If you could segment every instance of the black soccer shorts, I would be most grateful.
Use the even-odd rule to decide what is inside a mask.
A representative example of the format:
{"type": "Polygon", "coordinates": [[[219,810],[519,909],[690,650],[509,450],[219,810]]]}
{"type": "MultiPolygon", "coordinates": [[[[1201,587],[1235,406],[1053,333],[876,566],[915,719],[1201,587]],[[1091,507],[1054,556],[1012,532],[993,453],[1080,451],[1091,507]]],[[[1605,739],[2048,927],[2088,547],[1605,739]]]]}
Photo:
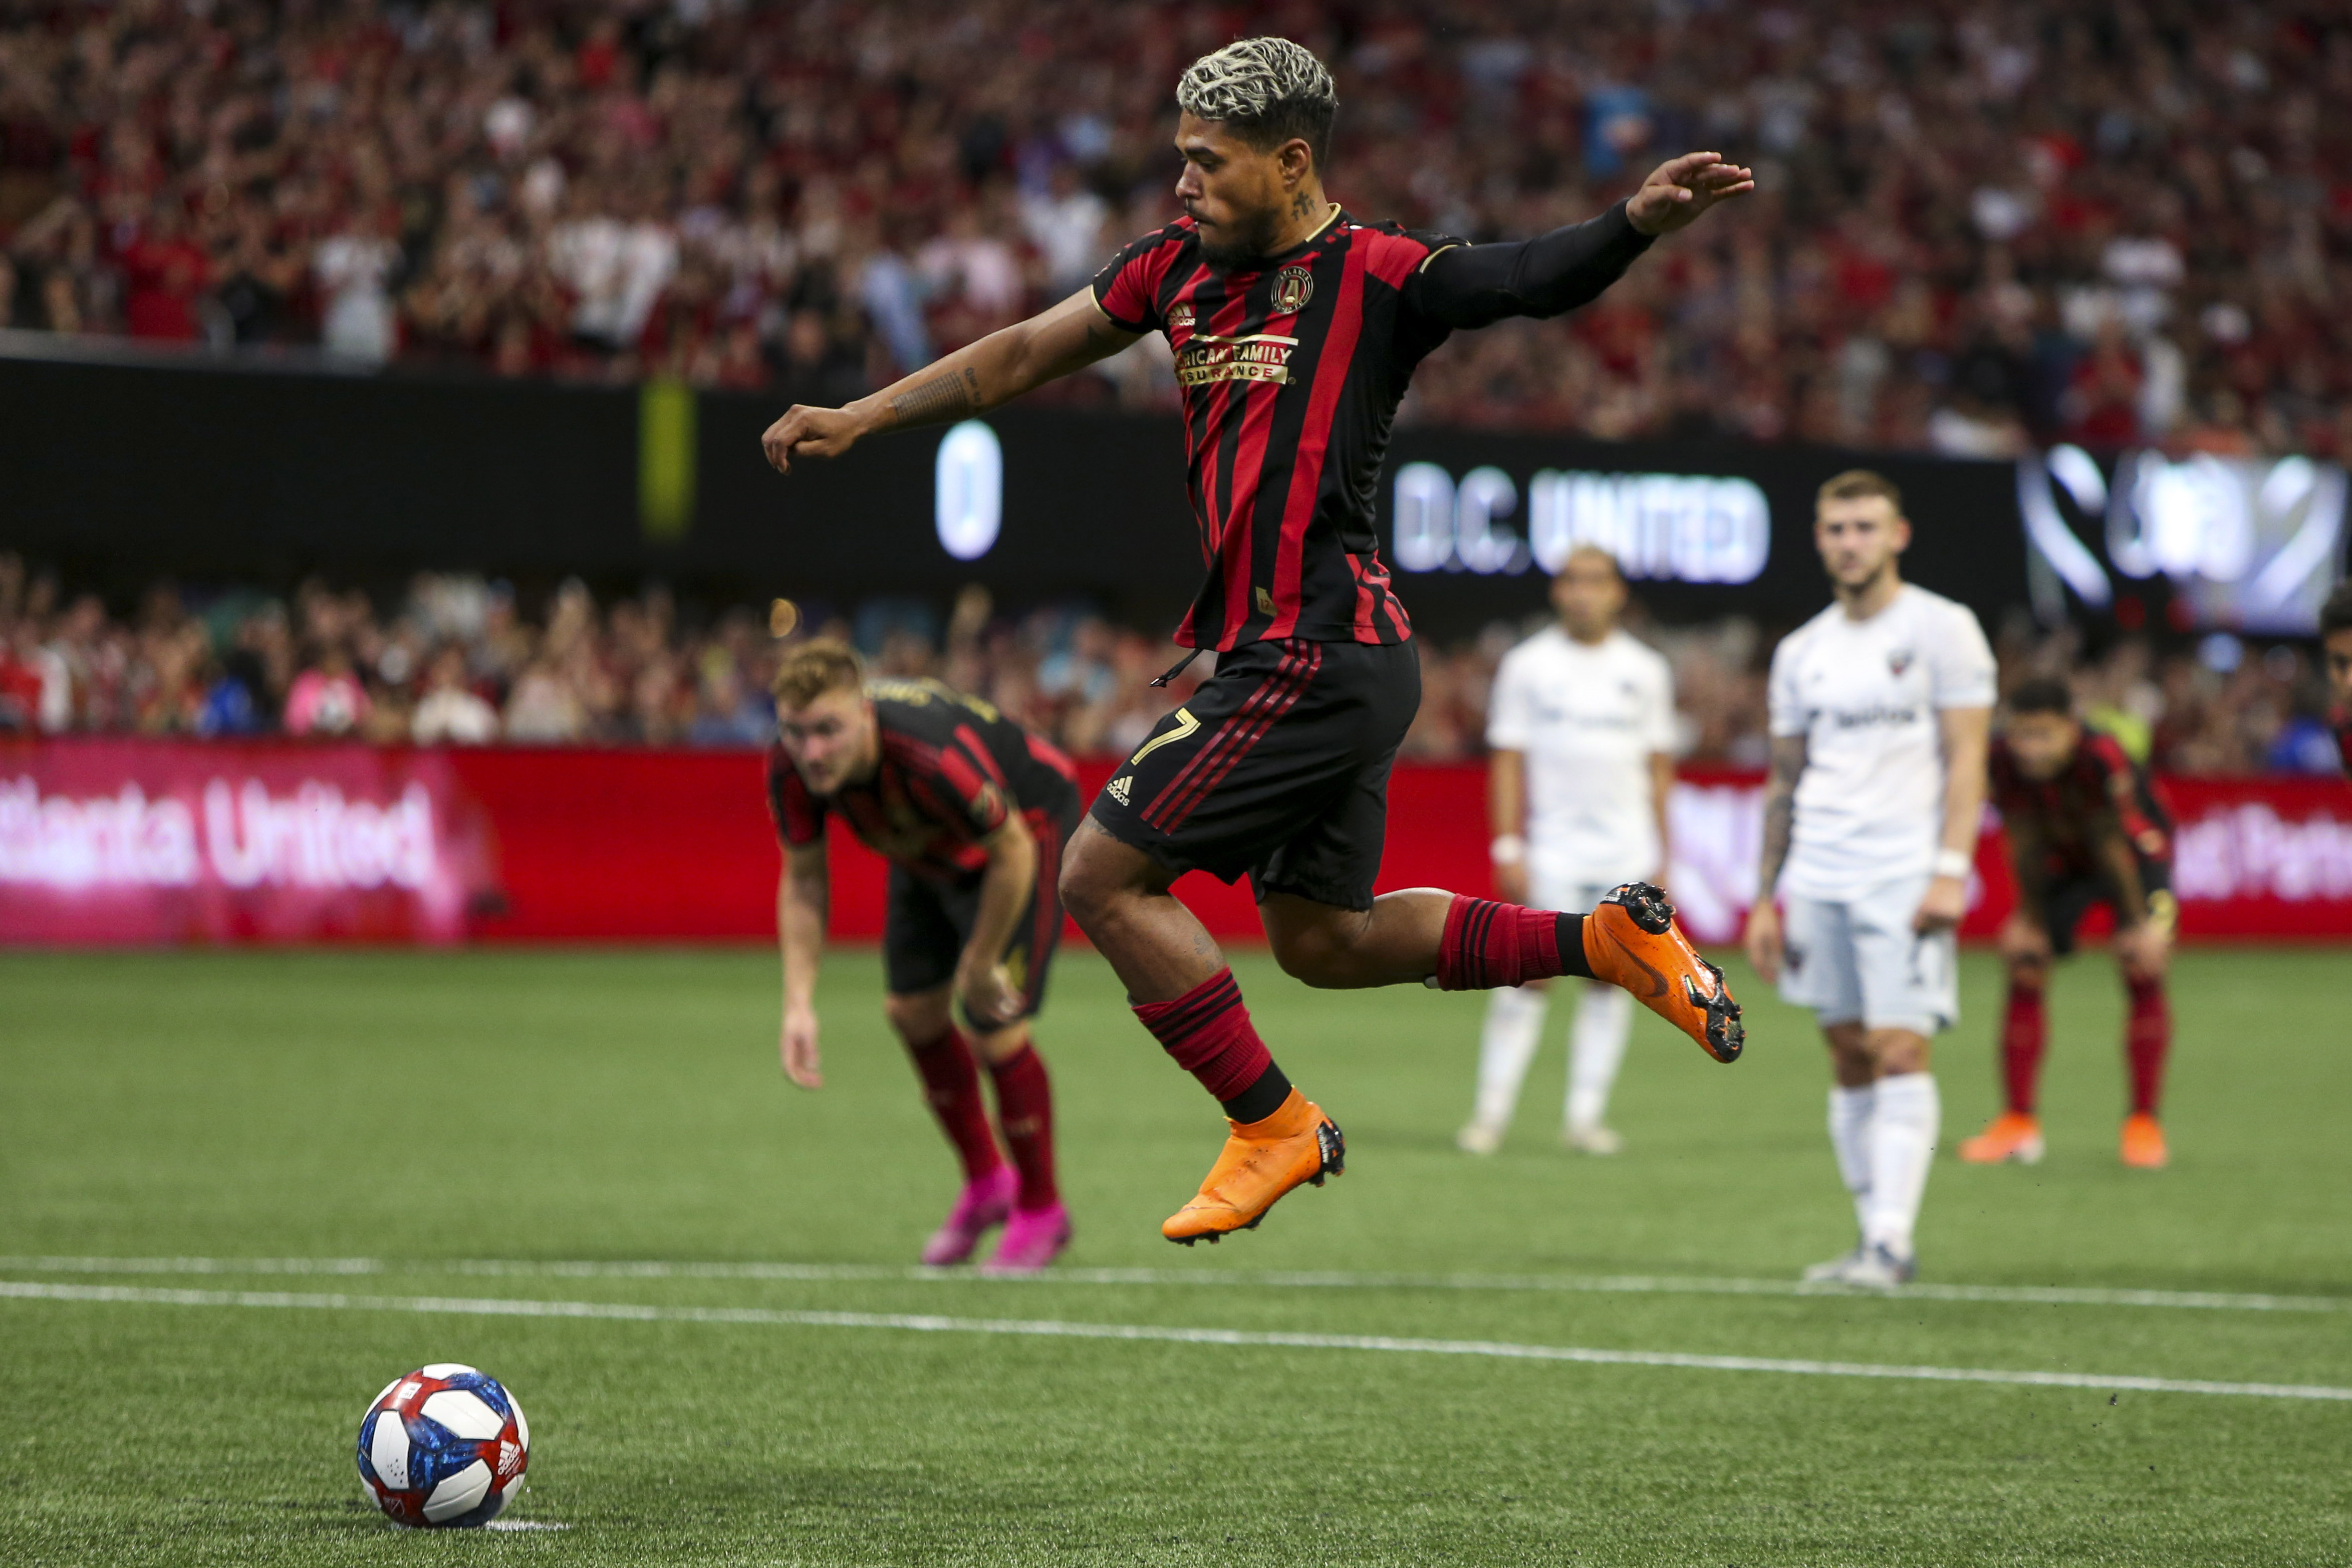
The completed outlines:
{"type": "Polygon", "coordinates": [[[1395,756],[1420,703],[1420,669],[1414,647],[1287,639],[1247,644],[1220,657],[1216,673],[1183,705],[1164,718],[1095,799],[1089,814],[1103,829],[1174,873],[1202,869],[1229,883],[1248,873],[1259,899],[1278,891],[1350,910],[1369,910],[1384,846],[1387,783],[1395,756]]]}
{"type": "MultiPolygon", "coordinates": [[[[920,994],[951,983],[978,916],[982,879],[973,876],[966,884],[946,884],[920,876],[894,862],[888,874],[884,953],[887,989],[894,995],[920,994]]],[[[1064,848],[1081,815],[1075,790],[1060,802],[1023,811],[1037,847],[1035,884],[1001,957],[1024,1004],[1016,1018],[1027,1019],[1041,1009],[1048,971],[1062,931],[1065,915],[1057,889],[1064,848]]],[[[982,1028],[965,1013],[967,1026],[982,1028]]]]}
{"type": "MultiPolygon", "coordinates": [[[[2074,873],[2051,880],[2038,900],[2028,894],[2025,900],[2026,910],[2048,936],[2053,956],[2066,956],[2074,950],[2078,926],[2094,906],[2106,903],[2121,920],[2125,912],[2113,879],[2104,875],[2074,873]]],[[[2137,858],[2137,870],[2145,901],[2144,918],[2168,931],[2177,921],[2178,906],[2169,885],[2169,860],[2137,858]]]]}

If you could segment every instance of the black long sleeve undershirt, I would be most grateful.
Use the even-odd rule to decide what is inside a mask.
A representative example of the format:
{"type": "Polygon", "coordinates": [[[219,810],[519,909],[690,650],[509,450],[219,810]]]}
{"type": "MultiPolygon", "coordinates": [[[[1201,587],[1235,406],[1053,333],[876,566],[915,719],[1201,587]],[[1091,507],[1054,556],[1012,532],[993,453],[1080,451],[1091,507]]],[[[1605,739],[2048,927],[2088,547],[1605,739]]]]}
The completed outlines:
{"type": "Polygon", "coordinates": [[[1431,256],[1408,284],[1407,296],[1414,310],[1448,328],[1479,328],[1513,316],[1551,318],[1591,301],[1618,279],[1654,241],[1633,227],[1622,201],[1600,216],[1527,240],[1450,247],[1431,256]]]}

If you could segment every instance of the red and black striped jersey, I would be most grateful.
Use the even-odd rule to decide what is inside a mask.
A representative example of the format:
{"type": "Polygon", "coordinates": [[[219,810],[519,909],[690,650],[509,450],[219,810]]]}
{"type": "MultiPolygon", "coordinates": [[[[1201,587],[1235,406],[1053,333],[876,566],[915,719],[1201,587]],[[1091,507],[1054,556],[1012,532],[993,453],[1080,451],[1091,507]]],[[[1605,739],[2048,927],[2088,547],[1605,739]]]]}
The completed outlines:
{"type": "Polygon", "coordinates": [[[1336,206],[1325,226],[1291,251],[1225,270],[1209,264],[1190,216],[1130,243],[1094,279],[1094,298],[1108,320],[1127,331],[1163,331],[1173,352],[1185,415],[1189,485],[1209,576],[1176,636],[1181,644],[1225,651],[1249,641],[1288,638],[1383,644],[1406,641],[1412,631],[1376,547],[1376,490],[1395,411],[1416,365],[1454,331],[1517,314],[1553,315],[1597,294],[1650,242],[1632,230],[1622,205],[1601,218],[1531,242],[1477,247],[1387,223],[1361,224],[1336,206]]]}
{"type": "Polygon", "coordinates": [[[956,884],[976,879],[985,868],[988,854],[981,843],[1012,815],[1035,809],[1054,810],[1076,800],[1075,769],[1066,754],[979,699],[965,696],[939,682],[882,679],[868,683],[881,742],[873,775],[823,797],[808,789],[780,742],[771,746],[767,779],[771,809],[782,843],[789,849],[822,842],[828,815],[837,811],[862,842],[892,861],[934,880],[956,884]]]}
{"type": "Polygon", "coordinates": [[[1990,795],[2016,838],[2038,843],[2048,862],[2043,868],[2049,876],[2100,874],[2097,846],[2119,835],[2141,861],[2169,862],[2173,822],[2150,777],[2132,761],[2112,735],[2086,728],[2071,761],[2049,780],[2027,778],[2005,740],[1995,736],[1989,752],[1990,795]]]}

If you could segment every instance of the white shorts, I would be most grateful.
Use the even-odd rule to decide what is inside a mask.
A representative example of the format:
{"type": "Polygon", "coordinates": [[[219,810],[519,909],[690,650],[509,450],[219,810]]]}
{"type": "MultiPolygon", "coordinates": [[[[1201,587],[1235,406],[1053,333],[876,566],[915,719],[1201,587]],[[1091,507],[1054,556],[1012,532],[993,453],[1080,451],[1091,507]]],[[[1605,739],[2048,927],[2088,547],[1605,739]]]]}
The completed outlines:
{"type": "Polygon", "coordinates": [[[1544,867],[1540,860],[1531,858],[1529,867],[1530,908],[1582,913],[1591,910],[1611,891],[1628,881],[1654,879],[1654,874],[1597,878],[1588,870],[1572,870],[1544,867]]]}
{"type": "Polygon", "coordinates": [[[1900,1028],[1930,1037],[1958,1023],[1957,943],[1951,930],[1923,935],[1911,923],[1931,879],[1921,875],[1880,885],[1847,900],[1822,900],[1791,894],[1786,900],[1786,952],[1780,994],[1789,1004],[1813,1008],[1823,1026],[1859,1021],[1870,1029],[1900,1028]]]}

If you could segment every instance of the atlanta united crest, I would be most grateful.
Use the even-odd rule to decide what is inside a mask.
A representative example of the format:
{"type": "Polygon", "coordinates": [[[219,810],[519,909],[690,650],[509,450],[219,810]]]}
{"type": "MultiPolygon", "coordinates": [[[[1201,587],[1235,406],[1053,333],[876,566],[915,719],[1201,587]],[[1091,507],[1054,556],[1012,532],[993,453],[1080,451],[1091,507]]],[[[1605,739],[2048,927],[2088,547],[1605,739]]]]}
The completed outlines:
{"type": "Polygon", "coordinates": [[[1305,308],[1313,296],[1314,283],[1311,270],[1307,265],[1295,264],[1282,268],[1277,272],[1273,289],[1272,301],[1274,311],[1278,314],[1295,314],[1305,308]]]}

